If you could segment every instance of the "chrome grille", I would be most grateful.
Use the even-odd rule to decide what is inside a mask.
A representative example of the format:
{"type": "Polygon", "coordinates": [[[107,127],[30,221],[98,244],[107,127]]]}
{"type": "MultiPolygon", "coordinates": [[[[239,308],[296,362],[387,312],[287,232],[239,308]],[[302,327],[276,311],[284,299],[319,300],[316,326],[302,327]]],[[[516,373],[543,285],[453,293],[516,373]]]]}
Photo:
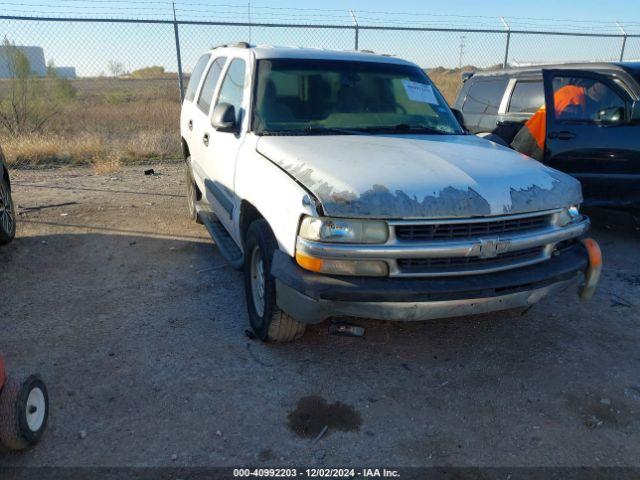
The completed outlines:
{"type": "Polygon", "coordinates": [[[432,274],[444,271],[449,272],[457,272],[462,274],[466,271],[473,271],[485,269],[494,269],[502,267],[509,268],[514,268],[517,264],[542,259],[544,254],[544,246],[536,247],[503,253],[493,258],[467,257],[421,258],[417,259],[398,259],[397,264],[401,273],[409,274],[424,273],[428,273],[432,274]]]}
{"type": "Polygon", "coordinates": [[[550,224],[551,215],[530,216],[511,219],[491,220],[472,222],[459,222],[428,224],[401,224],[395,226],[396,237],[402,241],[418,241],[464,239],[479,237],[486,235],[495,235],[520,233],[544,228],[550,224]]]}

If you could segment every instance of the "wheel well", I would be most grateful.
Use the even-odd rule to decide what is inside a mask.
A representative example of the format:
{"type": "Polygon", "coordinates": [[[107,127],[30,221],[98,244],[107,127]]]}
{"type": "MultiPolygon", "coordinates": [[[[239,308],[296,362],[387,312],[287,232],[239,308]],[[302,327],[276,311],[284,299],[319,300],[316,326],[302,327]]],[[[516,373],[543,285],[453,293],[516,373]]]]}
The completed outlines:
{"type": "Polygon", "coordinates": [[[183,138],[181,138],[181,149],[183,157],[186,160],[190,155],[190,151],[187,143],[185,139],[183,138]]]}
{"type": "Polygon", "coordinates": [[[249,227],[252,222],[258,219],[264,218],[256,208],[250,203],[244,200],[241,202],[240,221],[240,234],[243,247],[244,247],[245,239],[246,234],[249,227]]]}

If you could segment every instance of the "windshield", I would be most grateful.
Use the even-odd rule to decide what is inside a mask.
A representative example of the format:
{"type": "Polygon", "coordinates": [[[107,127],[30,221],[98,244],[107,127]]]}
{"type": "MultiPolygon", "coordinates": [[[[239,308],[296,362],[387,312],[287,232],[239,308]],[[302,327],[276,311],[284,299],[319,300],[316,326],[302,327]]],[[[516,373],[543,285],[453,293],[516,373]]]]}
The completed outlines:
{"type": "Polygon", "coordinates": [[[258,61],[253,121],[253,128],[257,134],[356,134],[364,132],[447,134],[463,134],[462,130],[443,98],[423,71],[414,66],[388,63],[297,59],[273,59],[258,61]]]}

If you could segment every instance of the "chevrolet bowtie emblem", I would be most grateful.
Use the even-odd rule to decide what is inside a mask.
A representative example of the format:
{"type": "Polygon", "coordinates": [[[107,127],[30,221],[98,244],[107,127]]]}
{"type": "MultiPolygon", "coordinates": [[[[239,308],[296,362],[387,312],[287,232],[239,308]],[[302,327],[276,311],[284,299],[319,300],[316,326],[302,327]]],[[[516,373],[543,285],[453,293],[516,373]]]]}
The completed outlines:
{"type": "Polygon", "coordinates": [[[480,239],[480,244],[478,250],[478,256],[484,259],[497,257],[500,254],[505,252],[509,249],[510,241],[506,240],[500,240],[496,238],[491,239],[480,239]]]}

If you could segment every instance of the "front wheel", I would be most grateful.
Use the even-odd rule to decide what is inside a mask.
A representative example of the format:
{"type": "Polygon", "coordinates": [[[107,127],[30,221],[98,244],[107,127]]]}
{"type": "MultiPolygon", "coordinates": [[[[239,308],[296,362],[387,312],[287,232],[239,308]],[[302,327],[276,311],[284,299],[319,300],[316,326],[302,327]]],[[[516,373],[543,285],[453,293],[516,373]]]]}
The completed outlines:
{"type": "Polygon", "coordinates": [[[12,200],[10,188],[6,180],[1,173],[1,165],[0,167],[0,245],[6,244],[14,239],[16,231],[16,221],[14,205],[12,200]]]}
{"type": "Polygon", "coordinates": [[[306,325],[290,316],[279,308],[276,303],[275,280],[270,274],[272,258],[275,251],[278,247],[277,242],[267,222],[263,218],[252,222],[246,235],[244,273],[246,299],[251,327],[257,336],[264,341],[288,342],[299,338],[303,335],[306,325]]]}
{"type": "Polygon", "coordinates": [[[21,383],[9,377],[0,393],[0,443],[8,449],[17,451],[26,449],[36,444],[40,439],[46,427],[49,410],[48,393],[45,385],[38,375],[31,375],[25,381],[21,383]]]}

